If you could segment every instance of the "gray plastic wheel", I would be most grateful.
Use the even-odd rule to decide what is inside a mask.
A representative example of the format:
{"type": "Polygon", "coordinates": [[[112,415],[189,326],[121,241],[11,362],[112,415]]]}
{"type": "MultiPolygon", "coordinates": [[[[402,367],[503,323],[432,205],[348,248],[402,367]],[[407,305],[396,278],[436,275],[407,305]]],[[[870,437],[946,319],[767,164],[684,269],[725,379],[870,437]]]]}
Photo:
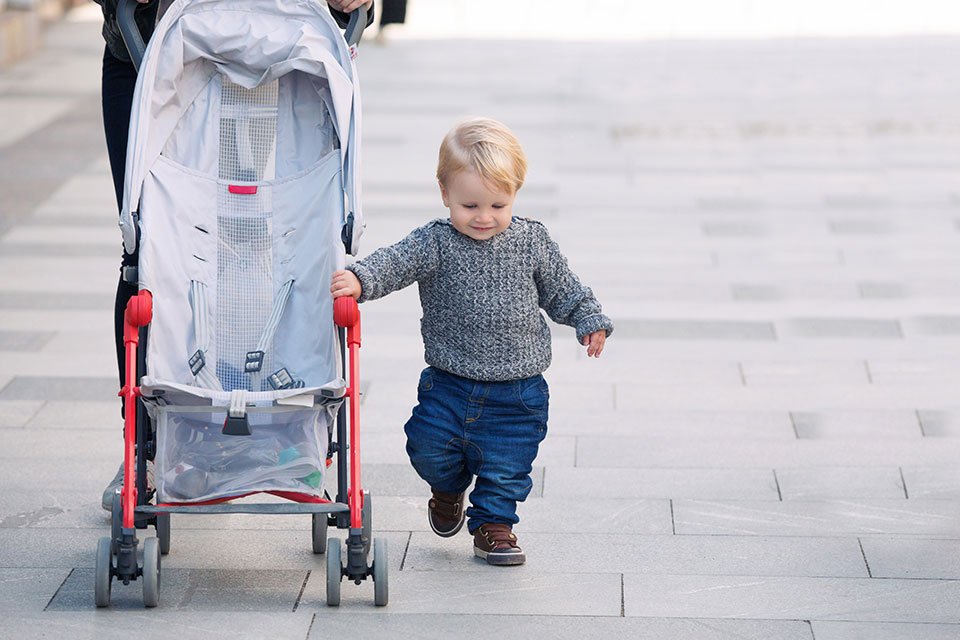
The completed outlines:
{"type": "Polygon", "coordinates": [[[122,522],[122,504],[119,492],[113,495],[111,510],[111,553],[117,554],[118,545],[121,534],[122,522]]]}
{"type": "Polygon", "coordinates": [[[362,538],[364,542],[364,555],[368,557],[372,538],[372,499],[368,491],[364,491],[364,497],[362,511],[362,538]]]}
{"type": "Polygon", "coordinates": [[[316,513],[312,515],[312,549],[314,554],[324,554],[327,549],[328,514],[324,513],[316,513]]]}
{"type": "Polygon", "coordinates": [[[161,513],[156,516],[155,528],[156,530],[156,536],[159,542],[159,547],[161,555],[168,555],[171,545],[171,517],[169,513],[161,513]]]}
{"type": "Polygon", "coordinates": [[[161,557],[159,540],[154,537],[149,537],[144,540],[143,555],[143,594],[144,606],[149,608],[156,607],[159,603],[160,578],[161,566],[161,557]]]}
{"type": "Polygon", "coordinates": [[[112,548],[113,544],[110,538],[106,537],[101,537],[98,541],[95,563],[95,603],[97,607],[106,607],[110,605],[112,581],[112,548]]]}
{"type": "Polygon", "coordinates": [[[375,538],[373,545],[373,569],[374,591],[374,601],[376,606],[387,606],[389,599],[388,576],[388,563],[387,540],[383,538],[375,538]]]}
{"type": "Polygon", "coordinates": [[[342,575],[341,552],[341,541],[337,538],[330,538],[327,543],[326,582],[326,600],[328,606],[339,606],[341,599],[341,583],[342,575]]]}

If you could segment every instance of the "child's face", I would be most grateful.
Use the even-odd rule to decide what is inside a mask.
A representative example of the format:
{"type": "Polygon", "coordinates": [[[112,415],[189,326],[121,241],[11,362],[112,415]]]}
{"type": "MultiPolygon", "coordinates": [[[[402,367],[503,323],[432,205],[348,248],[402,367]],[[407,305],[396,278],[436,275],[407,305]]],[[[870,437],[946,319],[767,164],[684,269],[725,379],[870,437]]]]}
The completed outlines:
{"type": "Polygon", "coordinates": [[[451,223],[457,231],[475,240],[487,240],[509,228],[512,216],[512,207],[516,193],[504,193],[487,184],[475,170],[462,170],[454,173],[447,181],[447,185],[439,184],[444,204],[449,208],[451,223]]]}

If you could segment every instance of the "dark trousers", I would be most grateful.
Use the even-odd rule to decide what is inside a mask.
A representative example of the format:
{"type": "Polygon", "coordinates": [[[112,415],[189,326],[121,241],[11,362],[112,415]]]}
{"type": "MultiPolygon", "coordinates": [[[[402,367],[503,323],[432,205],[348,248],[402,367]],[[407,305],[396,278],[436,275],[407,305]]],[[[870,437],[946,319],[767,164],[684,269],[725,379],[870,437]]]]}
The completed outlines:
{"type": "MultiPolygon", "coordinates": [[[[105,48],[103,60],[101,93],[104,130],[117,203],[117,211],[119,212],[123,195],[126,151],[131,108],[137,73],[132,63],[119,60],[105,48]]],[[[125,371],[125,364],[123,338],[123,316],[128,300],[137,293],[138,285],[124,282],[121,275],[118,282],[115,304],[115,337],[120,385],[124,385],[125,371]]],[[[123,251],[121,266],[136,266],[138,258],[135,253],[131,255],[123,251]]]]}

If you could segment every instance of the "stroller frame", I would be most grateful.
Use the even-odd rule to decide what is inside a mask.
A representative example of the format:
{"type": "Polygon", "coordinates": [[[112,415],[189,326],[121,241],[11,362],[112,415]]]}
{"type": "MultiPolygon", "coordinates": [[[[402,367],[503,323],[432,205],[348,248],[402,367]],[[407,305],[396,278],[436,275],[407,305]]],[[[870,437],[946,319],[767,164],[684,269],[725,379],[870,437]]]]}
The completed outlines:
{"type": "MultiPolygon", "coordinates": [[[[188,504],[149,503],[152,497],[147,481],[147,462],[157,454],[157,431],[144,403],[140,380],[146,372],[146,344],[153,315],[152,292],[142,288],[126,305],[123,334],[126,378],[119,393],[124,403],[124,474],[122,487],[114,496],[111,513],[111,535],[98,540],[95,568],[95,602],[98,607],[109,606],[113,578],[126,584],[142,579],[144,606],[153,608],[159,604],[161,557],[169,552],[171,544],[170,513],[209,514],[249,513],[256,514],[310,514],[312,519],[312,549],[315,554],[326,554],[326,601],[329,606],[340,605],[342,577],[359,584],[369,577],[374,580],[374,602],[378,607],[388,604],[388,564],[386,539],[372,539],[372,500],[361,484],[359,421],[359,350],[361,342],[360,315],[356,301],[348,297],[334,300],[334,322],[336,326],[343,377],[349,383],[342,396],[318,398],[323,404],[338,402],[335,435],[332,426],[328,429],[327,465],[337,456],[337,491],[335,500],[317,498],[281,491],[267,492],[294,501],[287,503],[251,503],[229,504],[222,500],[188,504]],[[345,564],[339,538],[326,538],[329,526],[347,530],[345,564]],[[153,526],[157,537],[145,537],[140,561],[137,530],[153,526]],[[372,546],[373,562],[368,562],[372,546]]],[[[145,47],[133,20],[136,0],[119,0],[118,21],[133,62],[139,70],[145,47]]],[[[359,40],[367,19],[364,6],[351,14],[346,36],[348,45],[353,47],[359,40]]],[[[348,253],[353,237],[351,218],[343,228],[342,239],[348,253]]],[[[126,267],[123,274],[125,281],[138,284],[137,267],[126,267]]]]}

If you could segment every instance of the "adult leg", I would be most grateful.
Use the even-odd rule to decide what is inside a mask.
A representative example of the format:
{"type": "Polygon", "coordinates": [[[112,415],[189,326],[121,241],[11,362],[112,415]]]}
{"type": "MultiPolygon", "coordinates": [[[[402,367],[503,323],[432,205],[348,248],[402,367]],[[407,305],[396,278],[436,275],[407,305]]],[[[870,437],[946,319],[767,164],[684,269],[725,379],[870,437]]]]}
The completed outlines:
{"type": "MultiPolygon", "coordinates": [[[[121,206],[124,184],[125,162],[130,114],[137,72],[131,63],[118,60],[106,47],[103,58],[101,88],[103,123],[118,212],[121,206]]],[[[125,379],[125,363],[123,339],[123,316],[128,300],[137,293],[137,284],[123,282],[122,267],[137,265],[137,256],[128,254],[123,250],[120,275],[116,292],[114,324],[119,383],[123,386],[125,379]]],[[[111,510],[113,495],[123,482],[123,464],[102,494],[102,508],[111,510]]]]}

